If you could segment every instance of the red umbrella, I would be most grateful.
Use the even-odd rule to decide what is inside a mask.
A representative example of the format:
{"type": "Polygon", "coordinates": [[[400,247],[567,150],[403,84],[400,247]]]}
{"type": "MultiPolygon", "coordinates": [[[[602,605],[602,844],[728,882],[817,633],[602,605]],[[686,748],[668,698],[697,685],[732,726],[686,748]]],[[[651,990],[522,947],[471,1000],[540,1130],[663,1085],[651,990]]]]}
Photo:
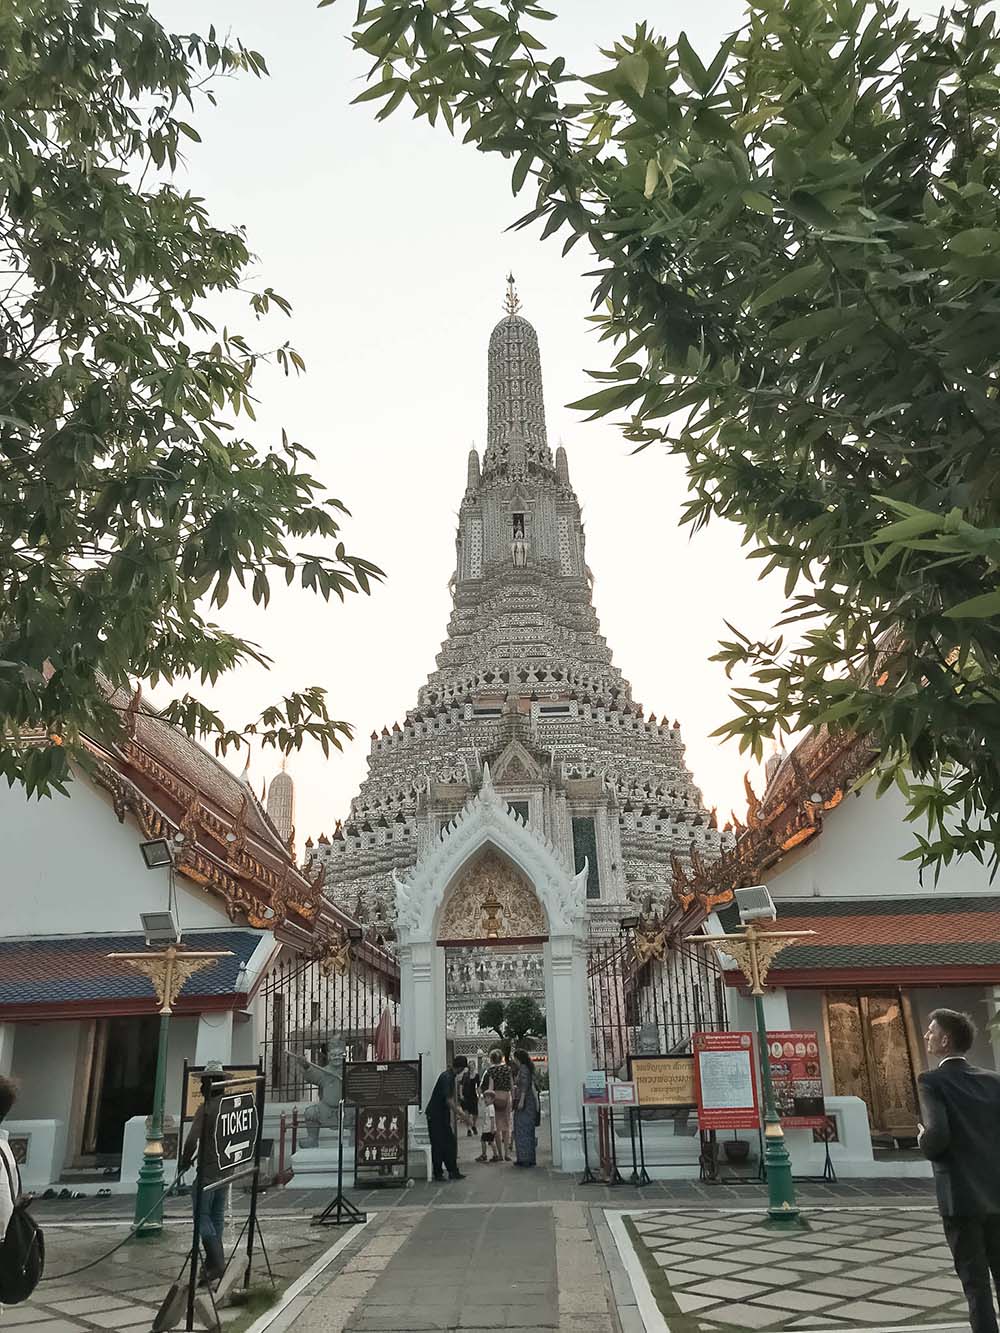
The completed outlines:
{"type": "Polygon", "coordinates": [[[386,1062],[392,1060],[394,1056],[394,1028],[390,1007],[386,1006],[383,1010],[375,1034],[375,1060],[379,1062],[386,1062]]]}

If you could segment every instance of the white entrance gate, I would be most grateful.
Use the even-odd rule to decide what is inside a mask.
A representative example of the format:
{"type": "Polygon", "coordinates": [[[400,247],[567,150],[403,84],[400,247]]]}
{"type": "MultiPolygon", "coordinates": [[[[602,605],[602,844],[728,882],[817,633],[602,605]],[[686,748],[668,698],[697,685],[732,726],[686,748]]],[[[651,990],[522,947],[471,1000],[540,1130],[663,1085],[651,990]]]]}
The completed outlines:
{"type": "Polygon", "coordinates": [[[588,1015],[586,893],[587,865],[577,874],[554,845],[520,820],[494,788],[486,765],[481,788],[418,861],[403,882],[394,873],[399,937],[401,1057],[423,1059],[425,1102],[446,1059],[445,952],[438,944],[438,926],[444,905],[465,868],[488,847],[510,860],[530,885],[544,913],[548,933],[544,945],[546,1016],[550,1071],[550,1109],[553,1166],[564,1171],[577,1171],[584,1165],[580,1128],[580,1097],[584,1073],[589,1066],[590,1034],[588,1015]]]}

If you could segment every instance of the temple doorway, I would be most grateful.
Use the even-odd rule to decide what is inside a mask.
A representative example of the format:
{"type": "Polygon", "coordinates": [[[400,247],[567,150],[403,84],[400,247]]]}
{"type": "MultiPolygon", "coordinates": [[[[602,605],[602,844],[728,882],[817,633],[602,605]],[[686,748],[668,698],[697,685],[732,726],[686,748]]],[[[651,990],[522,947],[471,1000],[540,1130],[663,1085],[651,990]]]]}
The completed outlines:
{"type": "MultiPolygon", "coordinates": [[[[395,875],[401,987],[401,1043],[403,1057],[422,1059],[425,1101],[447,1060],[450,1035],[447,975],[449,960],[460,970],[467,965],[470,983],[478,963],[495,968],[513,960],[523,976],[540,970],[529,961],[540,954],[547,1038],[548,1126],[542,1125],[541,1146],[551,1145],[551,1163],[557,1169],[576,1171],[584,1163],[580,1124],[580,1092],[590,1056],[587,985],[586,865],[576,873],[550,842],[526,824],[494,787],[486,764],[480,789],[423,853],[404,881],[395,875]]],[[[484,1032],[484,1056],[493,1043],[484,1032]]]]}
{"type": "MultiPolygon", "coordinates": [[[[513,1052],[520,1048],[528,1051],[532,1060],[542,1116],[537,1135],[537,1163],[551,1164],[551,1119],[549,1109],[549,1056],[546,1032],[544,951],[535,943],[511,944],[498,940],[445,947],[445,1022],[448,1059],[464,1054],[477,1087],[491,1064],[491,1054],[499,1049],[514,1078],[513,1052]]],[[[459,1126],[459,1158],[465,1162],[484,1153],[492,1158],[492,1147],[459,1126]]],[[[491,1123],[487,1097],[474,1099],[467,1088],[468,1110],[476,1104],[479,1114],[479,1136],[491,1123]]]]}

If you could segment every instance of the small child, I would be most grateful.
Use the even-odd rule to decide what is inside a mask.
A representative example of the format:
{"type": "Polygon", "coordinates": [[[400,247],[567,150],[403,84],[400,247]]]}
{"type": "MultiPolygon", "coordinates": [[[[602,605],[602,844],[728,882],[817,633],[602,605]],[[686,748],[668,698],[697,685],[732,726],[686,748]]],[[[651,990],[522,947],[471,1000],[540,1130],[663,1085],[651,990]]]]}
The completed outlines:
{"type": "Polygon", "coordinates": [[[502,1160],[497,1151],[495,1139],[495,1129],[496,1119],[491,1097],[486,1104],[483,1123],[483,1130],[481,1134],[481,1155],[474,1160],[483,1163],[490,1161],[498,1161],[502,1160]],[[492,1150],[492,1158],[487,1157],[487,1149],[488,1145],[492,1150]]]}

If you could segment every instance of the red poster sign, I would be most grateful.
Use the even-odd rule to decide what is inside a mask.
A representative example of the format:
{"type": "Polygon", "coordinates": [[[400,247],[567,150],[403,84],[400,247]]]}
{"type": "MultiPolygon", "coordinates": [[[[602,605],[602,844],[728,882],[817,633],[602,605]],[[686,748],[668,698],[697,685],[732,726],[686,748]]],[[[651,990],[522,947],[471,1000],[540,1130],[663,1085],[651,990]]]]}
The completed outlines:
{"type": "Polygon", "coordinates": [[[700,1130],[758,1128],[761,1123],[753,1055],[753,1037],[748,1032],[703,1032],[693,1034],[692,1045],[695,1061],[695,1084],[700,1130]]]}
{"type": "Polygon", "coordinates": [[[826,1123],[826,1118],[818,1040],[816,1031],[797,1030],[767,1032],[772,1080],[777,1108],[783,1126],[790,1128],[820,1128],[826,1123]]]}

